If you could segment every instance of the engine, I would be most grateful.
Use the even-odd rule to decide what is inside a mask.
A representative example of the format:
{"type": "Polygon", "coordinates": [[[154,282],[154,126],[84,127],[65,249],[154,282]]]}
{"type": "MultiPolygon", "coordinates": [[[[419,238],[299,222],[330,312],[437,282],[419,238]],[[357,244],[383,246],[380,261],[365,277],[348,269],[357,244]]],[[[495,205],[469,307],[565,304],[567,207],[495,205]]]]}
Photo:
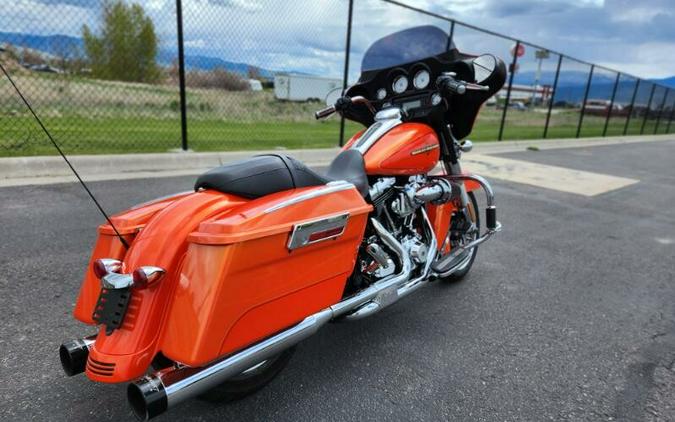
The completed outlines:
{"type": "MultiPolygon", "coordinates": [[[[428,225],[420,209],[427,203],[445,203],[453,197],[453,184],[441,178],[428,178],[422,175],[406,177],[382,177],[373,182],[369,191],[370,200],[375,210],[375,216],[399,242],[410,257],[415,271],[425,265],[430,257],[430,242],[428,225]]],[[[399,265],[374,233],[366,233],[358,255],[357,270],[351,278],[348,287],[349,292],[364,288],[376,281],[399,271],[399,265]]]]}

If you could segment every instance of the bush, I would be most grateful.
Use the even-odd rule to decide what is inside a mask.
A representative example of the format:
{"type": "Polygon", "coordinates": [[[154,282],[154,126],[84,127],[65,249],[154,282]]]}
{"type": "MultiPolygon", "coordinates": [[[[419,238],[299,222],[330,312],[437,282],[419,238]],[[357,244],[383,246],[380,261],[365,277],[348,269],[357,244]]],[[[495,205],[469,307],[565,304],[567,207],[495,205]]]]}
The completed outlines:
{"type": "Polygon", "coordinates": [[[210,88],[221,89],[229,91],[244,91],[249,90],[249,84],[247,80],[236,74],[222,69],[216,69],[209,71],[190,71],[186,72],[186,86],[200,88],[210,88]]]}

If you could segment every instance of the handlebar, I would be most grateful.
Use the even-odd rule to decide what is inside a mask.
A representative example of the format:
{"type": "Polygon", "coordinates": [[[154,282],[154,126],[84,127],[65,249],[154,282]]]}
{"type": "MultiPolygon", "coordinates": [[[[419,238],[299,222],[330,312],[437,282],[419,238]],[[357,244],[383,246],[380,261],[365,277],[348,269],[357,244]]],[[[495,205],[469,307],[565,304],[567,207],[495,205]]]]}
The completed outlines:
{"type": "Polygon", "coordinates": [[[338,111],[341,111],[346,109],[353,104],[365,104],[371,113],[375,114],[376,110],[375,109],[368,99],[362,96],[349,97],[345,96],[340,98],[339,98],[337,102],[333,105],[320,110],[315,113],[315,118],[318,120],[329,116],[338,111]]]}
{"type": "Polygon", "coordinates": [[[467,87],[465,82],[457,80],[452,75],[448,74],[444,74],[437,78],[436,84],[441,94],[451,95],[454,94],[463,95],[466,91],[467,87]]]}
{"type": "MultiPolygon", "coordinates": [[[[454,95],[461,95],[465,94],[467,90],[482,91],[489,91],[490,87],[455,79],[455,73],[444,73],[436,79],[436,84],[440,93],[445,96],[454,95]]],[[[339,111],[345,110],[354,104],[362,104],[366,105],[370,112],[375,115],[377,111],[367,98],[360,96],[351,97],[343,96],[337,100],[335,104],[319,110],[314,113],[317,120],[325,118],[339,111]]]]}
{"type": "Polygon", "coordinates": [[[489,86],[481,85],[464,81],[458,80],[454,78],[455,74],[447,73],[437,77],[437,86],[442,94],[450,95],[454,94],[461,95],[465,94],[467,90],[478,91],[489,91],[490,87],[489,86]]]}
{"type": "Polygon", "coordinates": [[[333,105],[322,109],[315,112],[315,117],[317,120],[328,117],[337,111],[335,105],[333,105]]]}

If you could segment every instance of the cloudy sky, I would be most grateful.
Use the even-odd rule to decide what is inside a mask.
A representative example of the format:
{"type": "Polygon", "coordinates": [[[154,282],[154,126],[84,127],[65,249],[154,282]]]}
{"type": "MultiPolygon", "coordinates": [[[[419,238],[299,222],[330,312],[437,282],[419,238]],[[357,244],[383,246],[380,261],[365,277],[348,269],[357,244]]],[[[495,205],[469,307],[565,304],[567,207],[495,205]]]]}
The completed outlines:
{"type": "MultiPolygon", "coordinates": [[[[675,8],[672,0],[401,0],[408,4],[547,47],[589,61],[647,78],[661,78],[675,75],[675,8]]],[[[244,62],[276,70],[300,70],[313,73],[340,76],[342,67],[347,9],[347,0],[184,0],[186,54],[214,56],[231,61],[244,62]]],[[[47,35],[51,34],[80,35],[82,24],[97,27],[100,14],[100,0],[12,0],[12,6],[0,9],[0,31],[47,35]]],[[[385,34],[415,25],[430,24],[449,29],[447,22],[375,0],[355,0],[352,60],[352,78],[357,74],[362,54],[369,44],[385,34]]],[[[165,50],[175,50],[175,0],[137,0],[152,17],[165,50]]],[[[511,43],[458,26],[454,38],[459,49],[474,53],[492,52],[507,60],[511,43]]],[[[522,69],[532,69],[534,49],[528,47],[522,69]]],[[[583,70],[584,66],[569,62],[568,67],[583,70]]],[[[544,65],[553,68],[555,60],[551,59],[544,65]]]]}

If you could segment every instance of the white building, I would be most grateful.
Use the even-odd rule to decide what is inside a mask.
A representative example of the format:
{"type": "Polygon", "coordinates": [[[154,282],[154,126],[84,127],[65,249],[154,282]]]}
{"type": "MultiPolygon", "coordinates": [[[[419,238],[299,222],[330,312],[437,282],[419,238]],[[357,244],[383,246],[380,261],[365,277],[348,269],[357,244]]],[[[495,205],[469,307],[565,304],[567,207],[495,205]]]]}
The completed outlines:
{"type": "Polygon", "coordinates": [[[333,89],[342,87],[342,79],[321,77],[317,76],[292,73],[276,73],[274,79],[274,91],[276,99],[292,101],[309,101],[311,100],[324,101],[328,93],[333,89]]]}

